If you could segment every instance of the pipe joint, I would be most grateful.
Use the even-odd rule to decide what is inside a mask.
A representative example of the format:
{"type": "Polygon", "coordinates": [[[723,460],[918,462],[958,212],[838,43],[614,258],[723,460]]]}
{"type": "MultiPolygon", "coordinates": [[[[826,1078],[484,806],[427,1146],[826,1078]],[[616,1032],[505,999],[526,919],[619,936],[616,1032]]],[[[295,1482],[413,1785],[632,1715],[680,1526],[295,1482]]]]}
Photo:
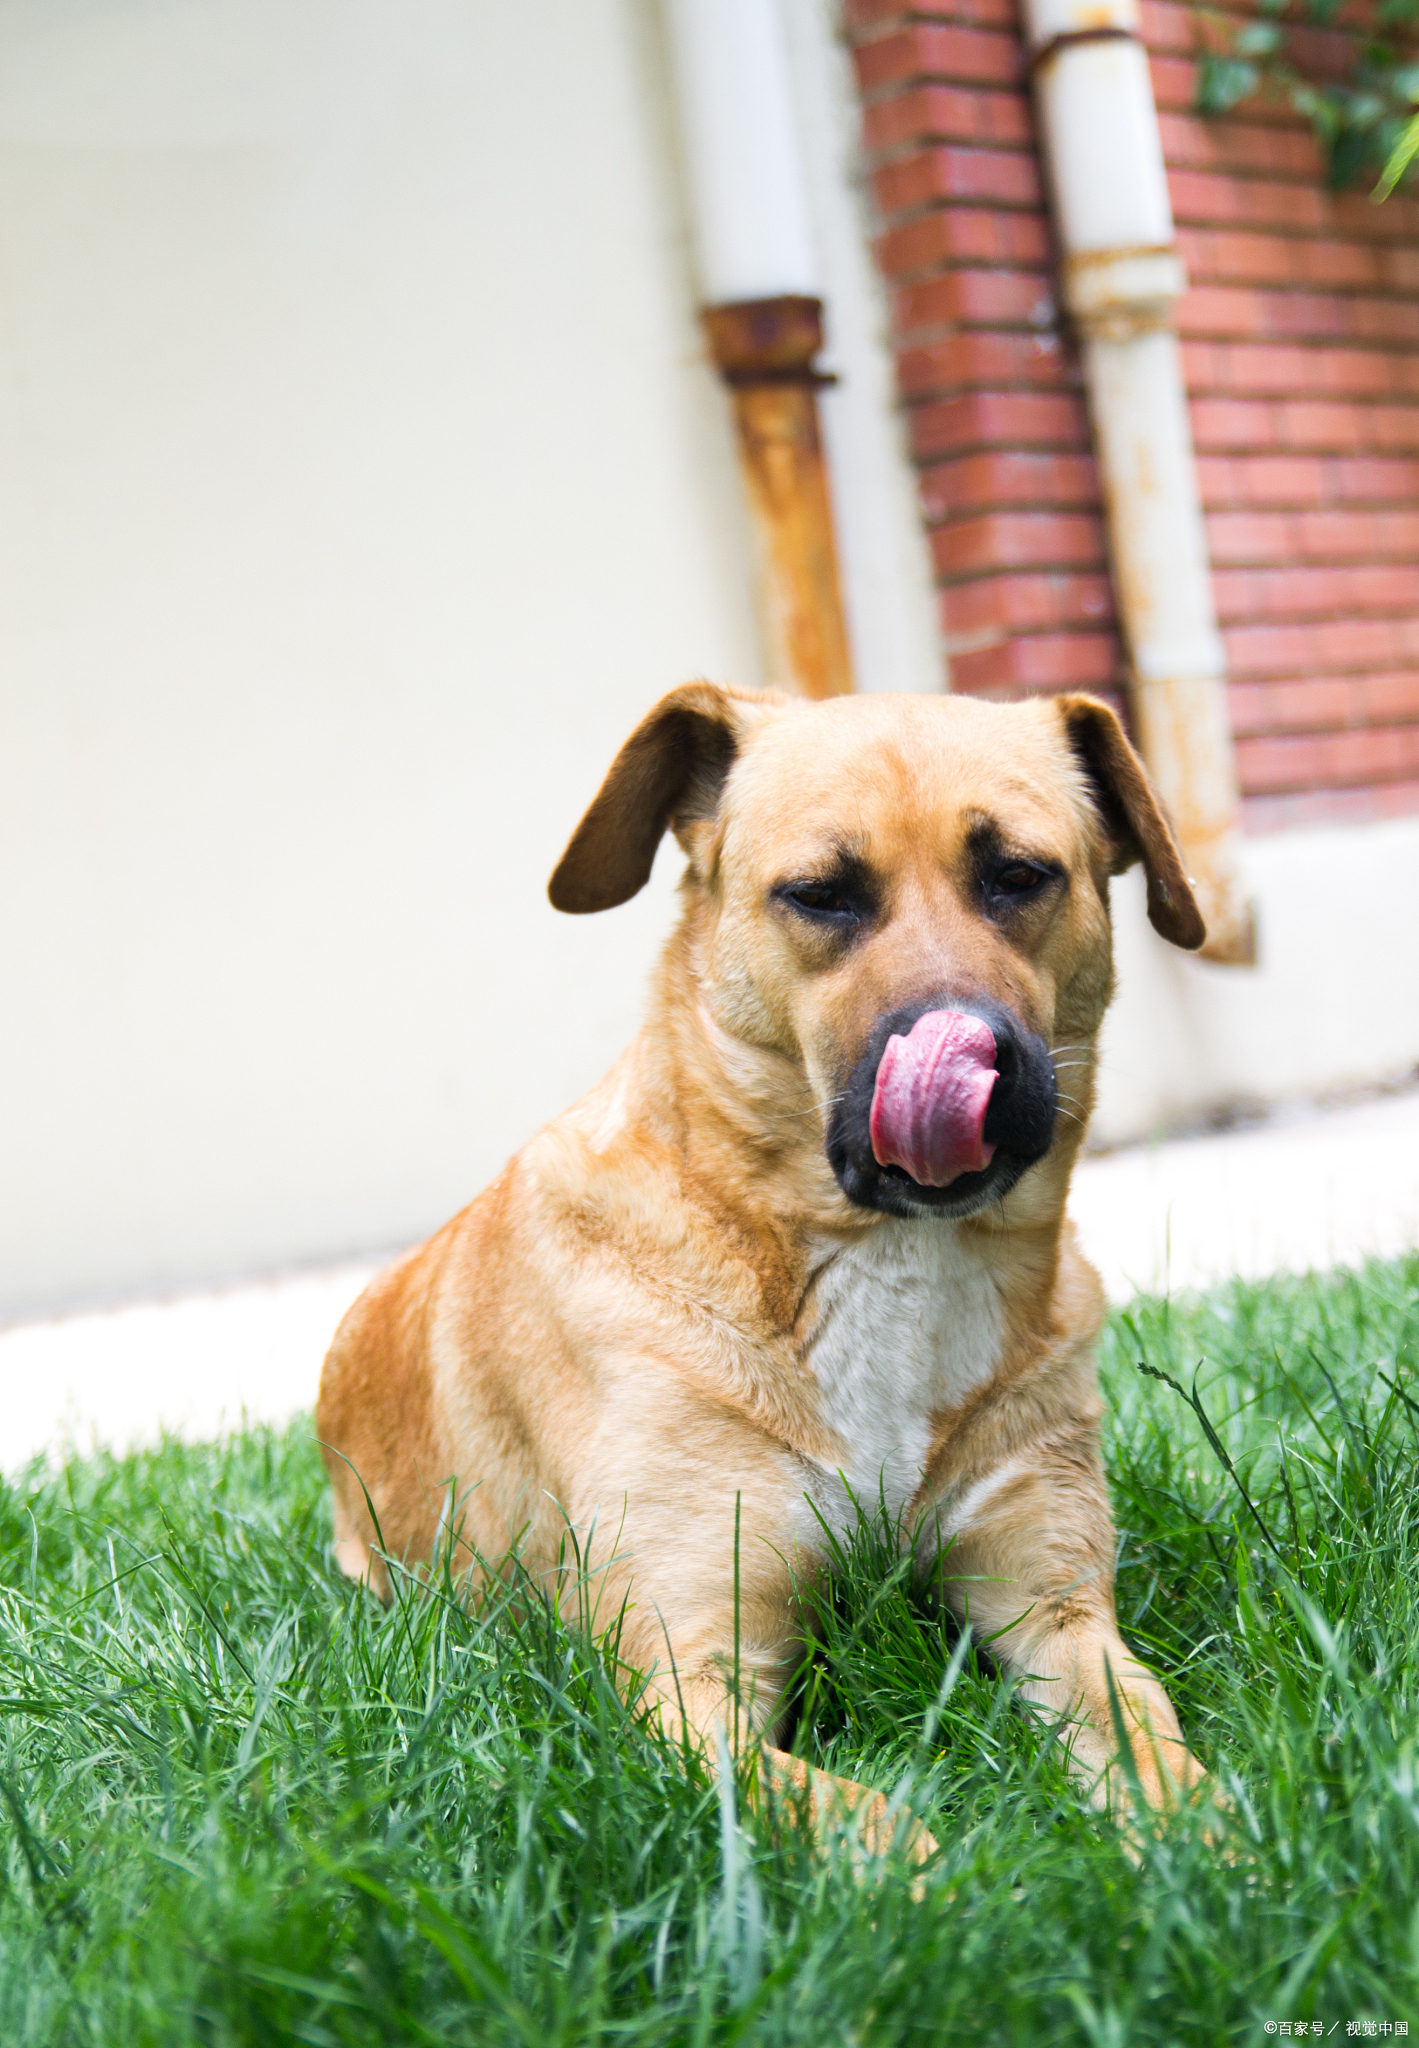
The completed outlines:
{"type": "Polygon", "coordinates": [[[823,306],[819,297],[803,294],[783,294],[769,297],[705,306],[702,318],[714,359],[725,381],[733,386],[780,382],[816,384],[826,380],[813,361],[823,344],[823,306]]]}
{"type": "Polygon", "coordinates": [[[1031,83],[1039,72],[1065,51],[1086,44],[1120,41],[1138,43],[1139,39],[1132,27],[1104,24],[1062,30],[1050,36],[1031,51],[1026,58],[1022,74],[1024,82],[1031,83]]]}
{"type": "Polygon", "coordinates": [[[1062,295],[1067,312],[1087,334],[1116,340],[1170,325],[1173,303],[1187,289],[1186,269],[1172,245],[1082,251],[1065,256],[1061,266],[1062,295]]]}

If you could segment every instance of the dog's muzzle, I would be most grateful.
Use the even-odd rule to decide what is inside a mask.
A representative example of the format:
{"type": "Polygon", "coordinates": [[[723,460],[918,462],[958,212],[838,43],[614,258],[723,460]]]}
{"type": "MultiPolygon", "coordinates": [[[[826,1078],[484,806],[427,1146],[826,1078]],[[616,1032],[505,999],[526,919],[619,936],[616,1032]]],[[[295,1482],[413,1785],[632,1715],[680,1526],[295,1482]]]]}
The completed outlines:
{"type": "Polygon", "coordinates": [[[1053,1143],[1057,1102],[1055,1076],[1047,1045],[1002,1006],[980,1000],[957,1004],[943,997],[907,1006],[880,1020],[834,1111],[827,1139],[827,1156],[846,1195],[857,1204],[893,1213],[966,1215],[1001,1197],[1053,1143]]]}

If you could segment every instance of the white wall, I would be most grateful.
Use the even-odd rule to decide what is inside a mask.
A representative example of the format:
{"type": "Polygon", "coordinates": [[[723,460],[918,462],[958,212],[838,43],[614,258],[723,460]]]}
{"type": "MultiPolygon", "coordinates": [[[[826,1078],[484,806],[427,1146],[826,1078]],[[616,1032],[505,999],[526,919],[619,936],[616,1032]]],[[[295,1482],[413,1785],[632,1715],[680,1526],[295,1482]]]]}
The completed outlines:
{"type": "MultiPolygon", "coordinates": [[[[759,680],[750,550],[726,409],[699,336],[655,0],[0,0],[0,1315],[378,1248],[417,1236],[471,1196],[528,1133],[593,1080],[635,1027],[647,968],[669,919],[667,869],[639,902],[587,922],[557,918],[544,879],[619,740],[659,692],[692,673],[759,680]]],[[[1122,885],[1120,995],[1100,1122],[1105,1135],[1136,1135],[1228,1094],[1277,1095],[1395,1068],[1419,1055],[1414,920],[1419,824],[1253,843],[1266,966],[1256,978],[1182,961],[1154,941],[1122,885]]],[[[826,0],[784,0],[842,388],[825,402],[861,685],[933,688],[938,678],[931,592],[853,179],[854,114],[826,0]]]]}
{"type": "Polygon", "coordinates": [[[1156,936],[1146,922],[1140,870],[1113,883],[1119,992],[1106,1024],[1100,1094],[1092,1135],[1112,1142],[1145,1137],[1217,1107],[1271,1104],[1404,1075],[1419,1063],[1419,818],[1264,836],[1243,842],[1244,873],[1258,919],[1259,965],[1253,970],[1212,965],[1183,955],[1156,936]]]}
{"type": "Polygon", "coordinates": [[[560,919],[544,902],[545,877],[616,745],[655,695],[692,673],[759,680],[748,546],[724,405],[699,348],[654,5],[637,0],[0,0],[0,959],[0,1312],[408,1239],[471,1197],[523,1136],[593,1080],[632,1029],[665,909],[664,885],[600,920],[560,919]]]}

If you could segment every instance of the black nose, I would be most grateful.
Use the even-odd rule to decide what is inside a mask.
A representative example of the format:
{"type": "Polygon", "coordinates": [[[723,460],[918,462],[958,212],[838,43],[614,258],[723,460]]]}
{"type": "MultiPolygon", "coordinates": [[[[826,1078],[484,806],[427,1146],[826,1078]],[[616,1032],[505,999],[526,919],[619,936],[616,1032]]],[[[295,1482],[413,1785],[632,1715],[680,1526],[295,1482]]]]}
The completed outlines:
{"type": "Polygon", "coordinates": [[[1057,1105],[1055,1074],[1047,1043],[1001,1003],[939,989],[880,1018],[846,1080],[830,1118],[826,1154],[843,1191],[857,1205],[905,1215],[938,1214],[964,1216],[1003,1197],[1030,1165],[1047,1153],[1053,1140],[1057,1105]],[[921,1015],[951,1009],[980,1018],[995,1038],[997,1078],[989,1100],[981,1135],[996,1148],[992,1160],[983,1171],[965,1173],[942,1188],[919,1185],[899,1166],[878,1164],[871,1144],[870,1113],[878,1067],[889,1036],[907,1036],[921,1015]]]}
{"type": "Polygon", "coordinates": [[[984,1138],[1027,1164],[1045,1155],[1053,1140],[1057,1109],[1057,1086],[1055,1072],[1045,1040],[1029,1030],[1005,1007],[987,1000],[966,999],[953,1006],[979,1018],[990,1028],[996,1042],[996,1068],[1000,1077],[991,1093],[983,1128],[984,1138]]]}

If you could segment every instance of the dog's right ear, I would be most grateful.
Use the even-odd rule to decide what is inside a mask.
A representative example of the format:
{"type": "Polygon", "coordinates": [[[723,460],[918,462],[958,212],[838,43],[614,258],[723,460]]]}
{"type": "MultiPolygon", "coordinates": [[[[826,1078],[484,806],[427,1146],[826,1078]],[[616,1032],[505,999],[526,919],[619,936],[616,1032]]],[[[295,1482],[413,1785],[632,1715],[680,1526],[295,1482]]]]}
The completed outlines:
{"type": "Polygon", "coordinates": [[[681,836],[693,824],[712,817],[754,707],[764,701],[746,692],[702,682],[684,685],[661,699],[623,746],[550,879],[548,894],[555,909],[579,915],[614,907],[632,898],[649,879],[657,847],[667,827],[681,836]]]}

